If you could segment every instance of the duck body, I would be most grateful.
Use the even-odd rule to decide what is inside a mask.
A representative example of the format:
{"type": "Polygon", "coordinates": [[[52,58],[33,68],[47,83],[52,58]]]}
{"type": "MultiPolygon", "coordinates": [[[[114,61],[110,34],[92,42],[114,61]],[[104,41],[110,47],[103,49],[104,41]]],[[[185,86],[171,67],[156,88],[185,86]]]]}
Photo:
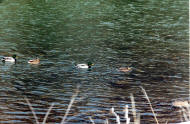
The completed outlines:
{"type": "Polygon", "coordinates": [[[91,66],[95,65],[90,62],[87,63],[89,64],[77,64],[76,66],[77,68],[86,69],[91,68],[91,66]]]}
{"type": "Polygon", "coordinates": [[[178,108],[183,107],[190,107],[190,102],[189,104],[190,100],[189,101],[187,100],[185,101],[175,101],[171,104],[175,107],[180,107],[178,108]]]}
{"type": "Polygon", "coordinates": [[[4,62],[16,62],[16,55],[11,56],[13,57],[4,57],[1,59],[3,63],[4,62]]]}
{"type": "Polygon", "coordinates": [[[133,69],[130,67],[120,67],[119,70],[121,72],[129,72],[133,69]]]}
{"type": "Polygon", "coordinates": [[[38,57],[37,59],[29,60],[28,63],[31,64],[39,64],[40,63],[40,59],[38,57]]]}
{"type": "Polygon", "coordinates": [[[85,68],[83,69],[88,68],[90,67],[86,64],[77,64],[78,65],[75,67],[79,68],[85,68]]]}

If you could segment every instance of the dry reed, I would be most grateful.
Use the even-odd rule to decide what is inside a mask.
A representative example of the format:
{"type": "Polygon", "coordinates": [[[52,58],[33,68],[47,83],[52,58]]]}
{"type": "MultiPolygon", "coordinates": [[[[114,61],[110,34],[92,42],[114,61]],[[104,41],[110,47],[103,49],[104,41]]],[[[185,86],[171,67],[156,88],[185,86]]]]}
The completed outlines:
{"type": "Polygon", "coordinates": [[[54,103],[52,103],[47,112],[46,113],[46,114],[43,120],[42,124],[45,124],[49,114],[52,109],[54,105],[54,103]]]}
{"type": "Polygon", "coordinates": [[[148,102],[152,112],[154,116],[154,118],[157,124],[159,124],[158,120],[157,119],[156,115],[153,109],[152,105],[146,92],[144,88],[142,87],[140,87],[142,90],[148,102]]]}
{"type": "Polygon", "coordinates": [[[34,119],[35,117],[36,124],[40,124],[34,110],[31,104],[28,99],[28,98],[25,97],[24,99],[25,99],[29,107],[32,112],[34,119]]]}
{"type": "Polygon", "coordinates": [[[134,120],[134,124],[140,124],[140,114],[138,114],[138,119],[137,116],[135,105],[135,102],[133,94],[130,94],[131,101],[132,105],[132,111],[134,120]]]}
{"type": "Polygon", "coordinates": [[[90,117],[89,118],[92,123],[93,124],[95,124],[93,119],[90,117]]]}
{"type": "MultiPolygon", "coordinates": [[[[72,97],[67,109],[65,114],[63,118],[62,119],[61,123],[59,124],[64,124],[66,121],[66,119],[70,110],[73,103],[74,103],[75,99],[78,94],[79,91],[77,87],[76,93],[72,96],[72,97]]],[[[24,97],[26,98],[24,98],[28,105],[31,111],[36,122],[36,124],[40,124],[40,123],[36,114],[31,104],[28,99],[29,98],[24,97]]],[[[46,119],[47,121],[48,116],[52,109],[54,105],[54,103],[52,103],[47,112],[46,113],[46,114],[43,120],[42,124],[46,124],[46,119]]]]}
{"type": "MultiPolygon", "coordinates": [[[[132,112],[134,120],[134,124],[140,124],[140,114],[137,114],[135,106],[135,102],[133,94],[130,94],[131,101],[132,107],[132,112]]],[[[65,124],[66,122],[67,117],[70,110],[79,92],[78,87],[76,91],[76,92],[71,98],[70,102],[63,118],[60,124],[65,124]]],[[[180,107],[182,111],[183,116],[186,122],[182,122],[178,124],[189,124],[190,122],[190,107],[180,107]]],[[[144,88],[142,87],[140,87],[146,98],[148,102],[152,112],[154,116],[154,118],[157,124],[159,124],[159,123],[156,116],[149,98],[144,88]]],[[[40,124],[40,123],[36,114],[31,104],[28,99],[28,98],[25,97],[24,99],[25,99],[31,111],[36,122],[36,124],[40,124]]],[[[126,105],[124,110],[125,112],[124,119],[125,117],[126,123],[127,124],[131,123],[130,122],[129,113],[128,105],[126,105]]],[[[53,108],[54,104],[53,102],[47,111],[42,123],[42,124],[46,124],[46,119],[47,121],[48,116],[53,108]]],[[[115,112],[113,107],[111,108],[111,112],[116,118],[116,120],[117,124],[121,124],[119,115],[115,112]]],[[[92,124],[95,124],[94,120],[90,117],[89,118],[92,124]]],[[[106,119],[104,123],[107,124],[109,124],[108,119],[106,119]]]]}
{"type": "Polygon", "coordinates": [[[70,110],[73,103],[74,103],[75,99],[77,96],[79,92],[79,89],[77,88],[76,92],[72,97],[68,107],[64,116],[62,119],[61,124],[64,124],[66,121],[66,119],[70,110]]]}

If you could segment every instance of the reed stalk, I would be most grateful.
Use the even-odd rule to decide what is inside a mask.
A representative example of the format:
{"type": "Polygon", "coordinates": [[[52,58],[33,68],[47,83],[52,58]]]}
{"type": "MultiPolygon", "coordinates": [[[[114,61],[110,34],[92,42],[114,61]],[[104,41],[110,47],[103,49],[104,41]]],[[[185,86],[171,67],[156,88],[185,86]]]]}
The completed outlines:
{"type": "Polygon", "coordinates": [[[109,123],[107,118],[104,123],[105,124],[109,124],[109,123]]]}
{"type": "Polygon", "coordinates": [[[153,109],[152,105],[146,92],[144,88],[142,87],[140,87],[142,90],[148,102],[152,112],[154,116],[154,118],[157,124],[159,124],[158,120],[157,119],[156,115],[153,109]]]}
{"type": "Polygon", "coordinates": [[[116,120],[117,124],[120,124],[120,118],[114,110],[113,106],[111,109],[111,113],[116,117],[116,120]]]}
{"type": "Polygon", "coordinates": [[[93,124],[95,124],[94,120],[90,117],[89,118],[92,123],[93,124]]]}
{"type": "Polygon", "coordinates": [[[137,114],[136,111],[135,102],[133,94],[130,94],[131,101],[132,105],[132,111],[134,120],[134,124],[140,124],[140,114],[137,114]]]}
{"type": "Polygon", "coordinates": [[[46,114],[43,120],[42,124],[46,124],[46,119],[47,121],[48,116],[54,105],[54,103],[52,103],[47,112],[46,113],[46,114]]]}
{"type": "Polygon", "coordinates": [[[65,114],[63,118],[62,119],[61,123],[59,124],[65,124],[66,120],[66,119],[71,108],[73,103],[74,103],[75,99],[77,96],[79,92],[78,87],[76,91],[76,92],[72,97],[67,109],[65,114]]]}
{"type": "Polygon", "coordinates": [[[136,112],[135,103],[133,94],[130,94],[131,101],[132,105],[132,111],[134,120],[134,124],[138,124],[137,122],[137,118],[136,114],[137,116],[136,112]]]}
{"type": "Polygon", "coordinates": [[[128,105],[126,105],[125,108],[124,112],[125,110],[125,114],[126,124],[129,124],[130,123],[130,119],[128,115],[129,111],[128,109],[128,105]]]}
{"type": "Polygon", "coordinates": [[[23,98],[25,99],[29,107],[32,112],[34,119],[35,117],[36,124],[40,124],[34,110],[32,106],[27,97],[23,98]]]}

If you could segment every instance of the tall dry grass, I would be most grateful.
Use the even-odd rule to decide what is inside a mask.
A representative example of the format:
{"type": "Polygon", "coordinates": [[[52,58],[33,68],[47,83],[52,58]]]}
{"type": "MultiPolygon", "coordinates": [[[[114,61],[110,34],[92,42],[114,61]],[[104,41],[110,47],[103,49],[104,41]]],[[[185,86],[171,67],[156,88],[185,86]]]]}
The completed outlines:
{"type": "MultiPolygon", "coordinates": [[[[72,97],[67,109],[65,115],[64,115],[60,124],[65,124],[66,122],[67,117],[69,112],[71,108],[73,103],[74,103],[75,99],[77,96],[79,92],[79,89],[77,88],[76,92],[72,97]]],[[[24,97],[26,98],[24,98],[28,105],[32,113],[35,120],[36,124],[40,124],[39,120],[38,119],[38,118],[29,100],[27,99],[29,98],[24,97]]],[[[48,116],[53,108],[54,104],[55,103],[52,103],[48,110],[49,111],[47,111],[42,123],[41,124],[47,124],[46,123],[46,119],[47,121],[48,116]]]]}
{"type": "MultiPolygon", "coordinates": [[[[133,94],[130,94],[131,102],[132,109],[131,110],[134,120],[133,124],[140,124],[140,113],[137,113],[135,105],[135,102],[133,94]]],[[[75,100],[78,95],[79,91],[79,88],[77,88],[76,93],[72,96],[69,104],[64,116],[63,117],[61,122],[59,123],[61,124],[65,124],[67,121],[67,117],[70,110],[75,100]]],[[[180,107],[184,120],[181,121],[186,121],[178,124],[190,124],[190,106],[186,107],[180,107]]],[[[142,87],[140,87],[144,95],[148,102],[150,108],[154,116],[154,117],[156,124],[159,124],[158,120],[155,113],[149,98],[147,94],[145,89],[142,87]]],[[[124,117],[126,121],[125,120],[125,124],[130,124],[131,122],[132,124],[131,119],[129,116],[129,111],[130,113],[129,107],[127,104],[124,109],[124,117]]],[[[40,124],[39,120],[29,100],[25,96],[25,99],[32,113],[35,120],[36,124],[40,124]]],[[[47,124],[46,123],[46,119],[47,121],[48,116],[53,108],[54,107],[54,103],[52,103],[43,119],[43,122],[41,124],[47,124]]],[[[111,109],[111,113],[115,116],[117,124],[121,124],[120,116],[116,113],[113,107],[111,109]]],[[[95,124],[94,120],[90,117],[89,118],[90,122],[93,124],[95,124]]],[[[109,120],[107,118],[104,123],[105,124],[109,124],[109,120]]]]}
{"type": "Polygon", "coordinates": [[[151,110],[154,116],[154,118],[157,124],[159,124],[158,120],[155,113],[149,98],[144,88],[143,87],[139,87],[143,90],[142,91],[144,94],[149,104],[151,110]]]}

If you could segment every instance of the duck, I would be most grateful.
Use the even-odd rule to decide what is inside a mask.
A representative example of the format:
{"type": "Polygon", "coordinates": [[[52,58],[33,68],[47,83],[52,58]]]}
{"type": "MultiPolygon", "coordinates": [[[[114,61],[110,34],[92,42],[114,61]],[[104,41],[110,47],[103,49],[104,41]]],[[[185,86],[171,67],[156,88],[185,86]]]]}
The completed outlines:
{"type": "Polygon", "coordinates": [[[30,60],[27,62],[30,64],[39,64],[40,63],[40,59],[38,58],[30,60]]]}
{"type": "Polygon", "coordinates": [[[14,54],[12,57],[4,57],[1,59],[3,63],[4,62],[16,62],[16,57],[18,56],[14,54]]]}
{"type": "Polygon", "coordinates": [[[118,70],[121,72],[129,72],[133,69],[130,67],[120,67],[118,70]]]}
{"type": "Polygon", "coordinates": [[[79,68],[88,69],[86,68],[91,68],[91,66],[95,65],[91,62],[86,63],[88,64],[77,64],[76,67],[79,68]]]}
{"type": "Polygon", "coordinates": [[[190,103],[189,105],[190,99],[189,101],[187,100],[185,101],[175,101],[171,104],[175,107],[180,107],[178,108],[183,107],[190,107],[190,103]]]}

